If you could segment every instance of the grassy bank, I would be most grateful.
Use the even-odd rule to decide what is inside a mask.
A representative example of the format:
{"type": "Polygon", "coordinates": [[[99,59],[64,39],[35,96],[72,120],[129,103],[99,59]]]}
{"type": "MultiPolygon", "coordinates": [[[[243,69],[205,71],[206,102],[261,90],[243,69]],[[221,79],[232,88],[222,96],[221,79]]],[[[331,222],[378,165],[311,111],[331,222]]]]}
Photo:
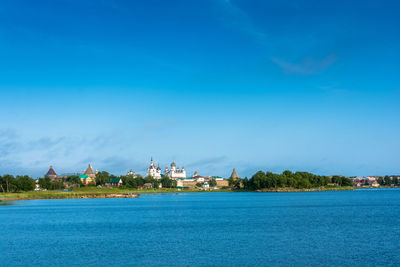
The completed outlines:
{"type": "MultiPolygon", "coordinates": [[[[7,201],[21,200],[44,199],[63,199],[86,198],[92,198],[109,197],[114,195],[123,194],[142,194],[165,193],[185,193],[202,192],[206,192],[193,189],[184,189],[180,190],[171,188],[149,189],[140,189],[142,190],[134,189],[106,188],[85,187],[80,188],[76,188],[72,191],[68,192],[64,191],[43,191],[35,192],[35,191],[15,193],[0,193],[0,200],[7,201]]],[[[216,190],[212,192],[226,192],[231,190],[216,190]]]]}
{"type": "MultiPolygon", "coordinates": [[[[122,194],[143,194],[166,193],[183,193],[206,192],[236,192],[229,189],[207,191],[203,191],[196,189],[177,189],[171,188],[149,189],[131,189],[109,188],[84,187],[80,188],[76,188],[72,191],[68,192],[62,191],[47,191],[33,192],[35,191],[16,193],[0,193],[0,201],[26,200],[39,199],[63,199],[86,198],[92,198],[111,197],[122,194]]],[[[349,190],[353,190],[353,187],[318,187],[320,188],[303,189],[287,188],[265,189],[258,190],[255,192],[293,192],[316,191],[328,191],[349,190]]],[[[239,190],[237,192],[247,192],[245,191],[239,190]]]]}
{"type": "Polygon", "coordinates": [[[133,194],[136,192],[126,191],[120,191],[114,190],[116,191],[109,191],[105,192],[97,191],[75,191],[71,192],[55,191],[42,191],[38,192],[30,191],[32,192],[10,193],[0,193],[0,200],[7,201],[21,200],[44,199],[63,199],[86,198],[105,198],[114,196],[115,197],[124,197],[122,196],[131,197],[127,194],[133,194]]]}

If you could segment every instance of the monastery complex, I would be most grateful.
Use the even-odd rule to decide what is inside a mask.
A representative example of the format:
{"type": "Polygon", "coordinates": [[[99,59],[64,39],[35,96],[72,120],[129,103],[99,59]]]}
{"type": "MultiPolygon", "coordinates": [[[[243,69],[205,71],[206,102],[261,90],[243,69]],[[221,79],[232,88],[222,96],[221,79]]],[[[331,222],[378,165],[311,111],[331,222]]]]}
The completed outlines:
{"type": "MultiPolygon", "coordinates": [[[[209,188],[209,182],[214,179],[217,187],[228,187],[229,183],[227,179],[217,176],[200,176],[196,170],[192,176],[188,176],[183,164],[181,168],[173,161],[169,167],[165,167],[164,172],[159,165],[154,163],[153,158],[151,158],[149,167],[147,168],[145,177],[151,177],[154,179],[160,180],[166,177],[172,180],[176,181],[176,187],[189,188],[197,186],[200,184],[205,188],[209,188]]],[[[94,170],[93,166],[90,163],[87,168],[81,173],[76,174],[84,185],[96,183],[96,175],[98,174],[98,170],[94,170]]],[[[45,176],[53,180],[60,180],[67,177],[67,175],[57,175],[55,171],[51,165],[48,171],[45,176]]],[[[121,186],[123,182],[118,179],[113,178],[107,183],[111,186],[121,186]]],[[[126,176],[136,177],[136,174],[132,169],[126,173],[126,176]]],[[[239,177],[234,168],[231,177],[235,178],[239,177]]]]}

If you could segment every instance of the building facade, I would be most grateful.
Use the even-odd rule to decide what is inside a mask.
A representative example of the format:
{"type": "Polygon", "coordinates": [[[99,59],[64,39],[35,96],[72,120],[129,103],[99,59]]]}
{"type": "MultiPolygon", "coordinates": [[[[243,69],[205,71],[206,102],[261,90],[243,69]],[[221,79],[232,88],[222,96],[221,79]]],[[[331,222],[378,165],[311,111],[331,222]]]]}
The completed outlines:
{"type": "Polygon", "coordinates": [[[169,170],[167,166],[164,172],[164,175],[169,177],[170,179],[174,179],[174,180],[182,178],[186,178],[186,172],[184,166],[182,166],[182,169],[176,167],[176,163],[174,162],[172,162],[170,166],[171,166],[171,170],[170,168],[169,170]]]}
{"type": "Polygon", "coordinates": [[[122,179],[118,178],[109,178],[106,183],[106,186],[111,187],[119,187],[123,184],[122,179]]]}
{"type": "Polygon", "coordinates": [[[157,168],[155,165],[152,158],[151,159],[150,166],[148,168],[146,174],[146,176],[150,176],[156,179],[161,179],[161,168],[158,166],[157,168]]]}
{"type": "Polygon", "coordinates": [[[135,170],[134,172],[131,168],[131,170],[127,172],[127,176],[129,176],[136,177],[135,170]]]}
{"type": "Polygon", "coordinates": [[[85,174],[81,175],[78,176],[81,181],[84,185],[94,184],[96,183],[95,178],[92,177],[85,174]]]}

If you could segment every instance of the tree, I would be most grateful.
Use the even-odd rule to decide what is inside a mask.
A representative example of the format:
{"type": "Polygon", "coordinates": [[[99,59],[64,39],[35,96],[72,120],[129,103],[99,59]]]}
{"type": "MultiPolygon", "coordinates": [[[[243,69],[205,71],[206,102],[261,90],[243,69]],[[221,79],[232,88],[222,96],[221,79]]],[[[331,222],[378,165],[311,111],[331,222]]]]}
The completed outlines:
{"type": "Polygon", "coordinates": [[[229,186],[233,187],[235,189],[240,189],[241,183],[241,179],[239,178],[235,178],[231,177],[228,179],[229,185],[229,186]]]}
{"type": "Polygon", "coordinates": [[[248,190],[250,185],[250,182],[248,178],[246,176],[243,180],[242,178],[242,184],[244,189],[248,190]]]}
{"type": "Polygon", "coordinates": [[[154,179],[152,185],[153,183],[153,188],[159,188],[161,183],[160,184],[160,180],[156,179],[154,179]]]}
{"type": "Polygon", "coordinates": [[[391,185],[392,181],[390,177],[389,176],[385,176],[384,179],[384,185],[391,185]]]}
{"type": "Polygon", "coordinates": [[[164,176],[161,180],[162,187],[169,188],[170,188],[174,187],[174,183],[175,181],[175,185],[176,187],[176,181],[171,179],[167,176],[164,176]]]}
{"type": "Polygon", "coordinates": [[[196,182],[196,187],[202,187],[202,183],[198,182],[197,184],[196,182]]]}
{"type": "MultiPolygon", "coordinates": [[[[266,176],[264,172],[262,171],[258,171],[257,173],[253,175],[249,182],[249,189],[254,190],[256,190],[262,188],[266,188],[265,184],[266,178],[266,176]]],[[[229,180],[229,186],[231,186],[233,185],[233,181],[229,180]]]]}
{"type": "Polygon", "coordinates": [[[148,177],[144,178],[144,183],[151,183],[154,189],[155,188],[159,188],[160,184],[161,184],[160,181],[161,180],[156,179],[151,176],[146,176],[148,177]]]}
{"type": "Polygon", "coordinates": [[[55,181],[51,181],[50,185],[50,189],[54,190],[58,190],[65,189],[65,186],[63,182],[61,181],[57,181],[57,180],[55,181]]]}
{"type": "Polygon", "coordinates": [[[17,189],[16,182],[14,176],[6,174],[6,175],[3,176],[4,183],[3,187],[4,185],[6,192],[13,192],[17,189]]]}
{"type": "Polygon", "coordinates": [[[210,179],[209,181],[209,185],[210,187],[214,187],[218,184],[217,183],[215,179],[210,179]]]}
{"type": "Polygon", "coordinates": [[[126,175],[128,176],[120,176],[120,179],[122,179],[123,185],[124,185],[129,188],[137,188],[138,186],[137,179],[135,178],[131,175],[126,175]]]}
{"type": "Polygon", "coordinates": [[[110,177],[111,178],[109,173],[105,171],[101,171],[96,174],[96,185],[105,185],[110,177]]]}
{"type": "Polygon", "coordinates": [[[143,186],[145,182],[144,183],[144,178],[140,175],[136,175],[136,177],[134,179],[136,180],[137,186],[143,186]]]}
{"type": "Polygon", "coordinates": [[[287,179],[287,186],[293,188],[297,188],[297,180],[295,178],[291,177],[287,179]]]}
{"type": "Polygon", "coordinates": [[[80,178],[78,177],[80,176],[74,175],[70,176],[69,175],[66,179],[66,182],[77,185],[82,186],[83,184],[80,178]]]}
{"type": "Polygon", "coordinates": [[[297,184],[297,188],[302,189],[307,188],[311,188],[311,184],[309,180],[303,177],[299,180],[298,180],[297,184]]]}
{"type": "Polygon", "coordinates": [[[25,175],[26,176],[17,176],[16,179],[17,190],[20,191],[33,191],[35,188],[35,180],[31,178],[30,177],[25,175]]]}
{"type": "MultiPolygon", "coordinates": [[[[242,182],[244,188],[248,190],[252,190],[276,188],[281,188],[287,186],[293,188],[308,188],[326,186],[329,182],[336,183],[341,186],[351,186],[352,182],[349,178],[341,176],[333,176],[331,180],[328,176],[322,176],[316,175],[306,172],[299,172],[293,173],[290,171],[285,171],[281,174],[275,174],[271,172],[265,172],[259,171],[252,176],[250,180],[243,179],[242,182]]],[[[232,178],[229,181],[230,186],[236,186],[236,188],[239,188],[236,182],[232,178]]]]}
{"type": "Polygon", "coordinates": [[[51,179],[48,177],[44,177],[46,178],[39,178],[39,183],[38,181],[40,188],[48,190],[52,189],[51,188],[51,179]]]}
{"type": "Polygon", "coordinates": [[[342,181],[341,186],[352,186],[353,184],[351,180],[352,179],[350,179],[346,177],[342,177],[342,181]]]}
{"type": "Polygon", "coordinates": [[[3,178],[4,177],[0,176],[0,188],[1,192],[5,192],[5,190],[3,184],[4,180],[3,182],[3,178]]]}
{"type": "Polygon", "coordinates": [[[285,170],[282,174],[286,176],[286,177],[290,177],[294,174],[289,170],[285,170]]]}

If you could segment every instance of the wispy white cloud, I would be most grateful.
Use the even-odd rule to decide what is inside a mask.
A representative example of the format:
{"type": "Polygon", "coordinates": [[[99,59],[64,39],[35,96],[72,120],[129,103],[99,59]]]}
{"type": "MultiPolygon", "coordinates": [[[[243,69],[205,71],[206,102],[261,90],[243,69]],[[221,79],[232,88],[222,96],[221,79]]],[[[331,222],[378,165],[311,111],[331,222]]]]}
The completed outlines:
{"type": "Polygon", "coordinates": [[[322,59],[316,59],[309,57],[305,58],[299,62],[291,62],[275,57],[271,60],[278,65],[285,73],[292,74],[310,75],[322,72],[324,70],[330,66],[337,61],[337,57],[334,55],[330,55],[322,59]]]}
{"type": "Polygon", "coordinates": [[[228,16],[224,18],[224,23],[229,26],[244,32],[251,36],[261,43],[266,44],[267,42],[267,36],[263,30],[258,26],[255,23],[249,14],[244,10],[237,5],[231,0],[220,0],[216,1],[221,5],[223,9],[228,16]]]}
{"type": "Polygon", "coordinates": [[[68,172],[78,172],[89,163],[95,163],[102,169],[106,167],[115,168],[108,171],[124,171],[124,168],[128,166],[128,160],[122,157],[117,159],[108,157],[109,149],[111,154],[118,154],[129,142],[119,135],[115,133],[105,133],[90,137],[80,136],[70,136],[48,137],[44,136],[37,138],[32,137],[30,138],[21,136],[11,129],[0,129],[0,159],[0,175],[5,172],[15,174],[22,174],[41,175],[49,165],[57,165],[57,171],[68,172]],[[121,164],[120,168],[116,167],[118,162],[121,164]]]}

